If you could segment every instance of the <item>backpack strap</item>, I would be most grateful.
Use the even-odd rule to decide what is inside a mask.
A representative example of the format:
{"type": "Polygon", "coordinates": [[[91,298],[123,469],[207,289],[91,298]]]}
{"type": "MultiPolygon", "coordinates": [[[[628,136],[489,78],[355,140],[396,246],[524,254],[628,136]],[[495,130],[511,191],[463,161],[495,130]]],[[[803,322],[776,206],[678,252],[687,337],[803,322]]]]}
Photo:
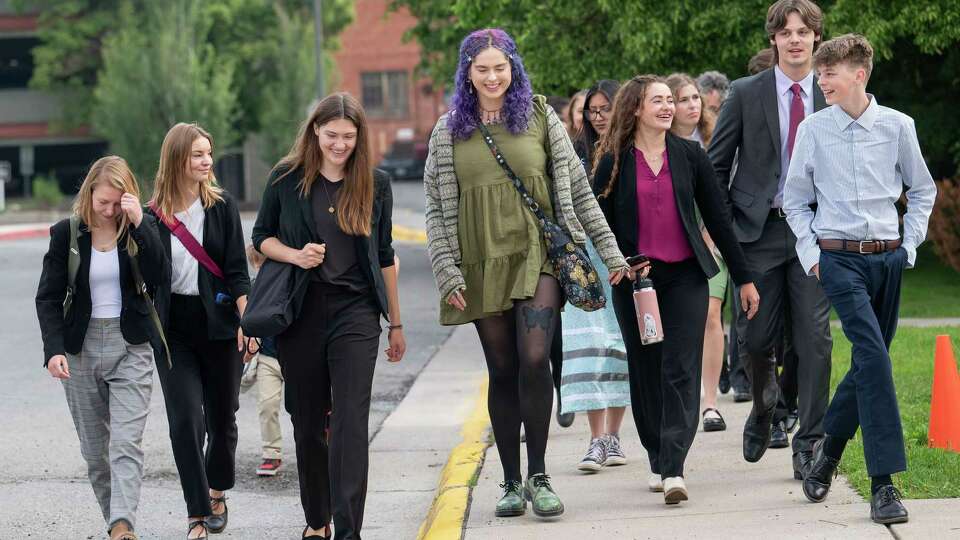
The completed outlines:
{"type": "Polygon", "coordinates": [[[69,238],[70,242],[67,263],[67,289],[63,305],[63,315],[65,319],[71,308],[73,299],[75,294],[76,279],[79,269],[81,263],[81,259],[78,246],[79,226],[79,217],[75,214],[69,218],[70,234],[69,238]]]}
{"type": "Polygon", "coordinates": [[[172,362],[169,349],[158,313],[152,299],[149,294],[141,273],[138,260],[135,256],[130,256],[129,260],[137,291],[141,295],[148,306],[151,318],[160,339],[163,345],[167,361],[168,369],[172,369],[172,362]]]}

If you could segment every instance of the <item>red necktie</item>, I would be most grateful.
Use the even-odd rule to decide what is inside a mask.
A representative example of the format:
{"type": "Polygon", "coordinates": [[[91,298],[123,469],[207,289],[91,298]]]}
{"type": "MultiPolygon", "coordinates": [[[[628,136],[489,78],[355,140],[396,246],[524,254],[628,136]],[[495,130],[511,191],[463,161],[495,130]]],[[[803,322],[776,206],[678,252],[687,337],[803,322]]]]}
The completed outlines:
{"type": "Polygon", "coordinates": [[[790,107],[789,128],[787,145],[788,153],[788,157],[792,157],[792,153],[798,126],[804,118],[804,106],[801,94],[801,87],[798,83],[794,83],[790,88],[793,94],[790,107]]]}

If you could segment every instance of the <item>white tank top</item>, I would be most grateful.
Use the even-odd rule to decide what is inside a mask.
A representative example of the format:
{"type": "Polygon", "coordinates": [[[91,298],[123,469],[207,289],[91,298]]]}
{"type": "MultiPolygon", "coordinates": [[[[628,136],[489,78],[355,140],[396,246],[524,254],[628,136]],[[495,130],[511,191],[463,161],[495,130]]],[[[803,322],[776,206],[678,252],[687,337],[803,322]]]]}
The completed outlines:
{"type": "Polygon", "coordinates": [[[115,246],[112,250],[103,253],[91,247],[91,254],[89,276],[89,283],[92,307],[91,318],[106,319],[120,317],[122,305],[120,283],[118,250],[115,246]]]}

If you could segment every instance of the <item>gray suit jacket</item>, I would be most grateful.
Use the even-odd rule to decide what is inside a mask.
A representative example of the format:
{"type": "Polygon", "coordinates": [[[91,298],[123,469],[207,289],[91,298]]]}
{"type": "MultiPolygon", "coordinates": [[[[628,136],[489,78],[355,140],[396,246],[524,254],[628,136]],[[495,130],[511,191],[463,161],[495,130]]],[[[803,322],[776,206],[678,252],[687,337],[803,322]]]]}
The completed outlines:
{"type": "MultiPolygon", "coordinates": [[[[781,144],[775,73],[772,68],[755,75],[739,79],[732,83],[729,94],[722,106],[708,151],[723,192],[727,194],[737,236],[741,243],[754,242],[760,237],[778,187],[780,175],[788,171],[781,171],[781,144]],[[731,178],[731,172],[736,158],[736,174],[731,178]]],[[[814,82],[814,110],[820,110],[826,106],[822,91],[814,82]]]]}

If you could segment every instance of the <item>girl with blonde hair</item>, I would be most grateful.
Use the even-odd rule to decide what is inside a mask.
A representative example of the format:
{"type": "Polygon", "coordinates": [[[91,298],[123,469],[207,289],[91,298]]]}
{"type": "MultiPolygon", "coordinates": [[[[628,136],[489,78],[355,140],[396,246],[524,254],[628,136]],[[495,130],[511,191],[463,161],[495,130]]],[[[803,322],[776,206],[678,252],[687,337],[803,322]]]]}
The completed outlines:
{"type": "Polygon", "coordinates": [[[88,475],[112,540],[138,538],[134,531],[143,475],[143,454],[141,443],[152,391],[153,353],[150,340],[159,337],[150,316],[149,295],[167,278],[168,267],[154,218],[142,212],[137,181],[122,157],[107,156],[94,163],[81,186],[73,207],[74,215],[50,227],[50,247],[43,260],[43,268],[36,297],[36,306],[44,347],[44,364],[51,376],[61,380],[88,469],[88,475]]]}
{"type": "Polygon", "coordinates": [[[158,372],[164,396],[173,451],[188,511],[188,538],[203,538],[226,529],[228,514],[225,491],[234,486],[237,431],[235,413],[238,408],[243,352],[248,344],[238,326],[250,287],[240,216],[233,198],[217,185],[213,172],[213,138],[197,124],[178,123],[169,130],[163,142],[150,212],[157,217],[161,243],[168,257],[168,278],[155,297],[173,363],[172,368],[158,363],[158,372]]]}

